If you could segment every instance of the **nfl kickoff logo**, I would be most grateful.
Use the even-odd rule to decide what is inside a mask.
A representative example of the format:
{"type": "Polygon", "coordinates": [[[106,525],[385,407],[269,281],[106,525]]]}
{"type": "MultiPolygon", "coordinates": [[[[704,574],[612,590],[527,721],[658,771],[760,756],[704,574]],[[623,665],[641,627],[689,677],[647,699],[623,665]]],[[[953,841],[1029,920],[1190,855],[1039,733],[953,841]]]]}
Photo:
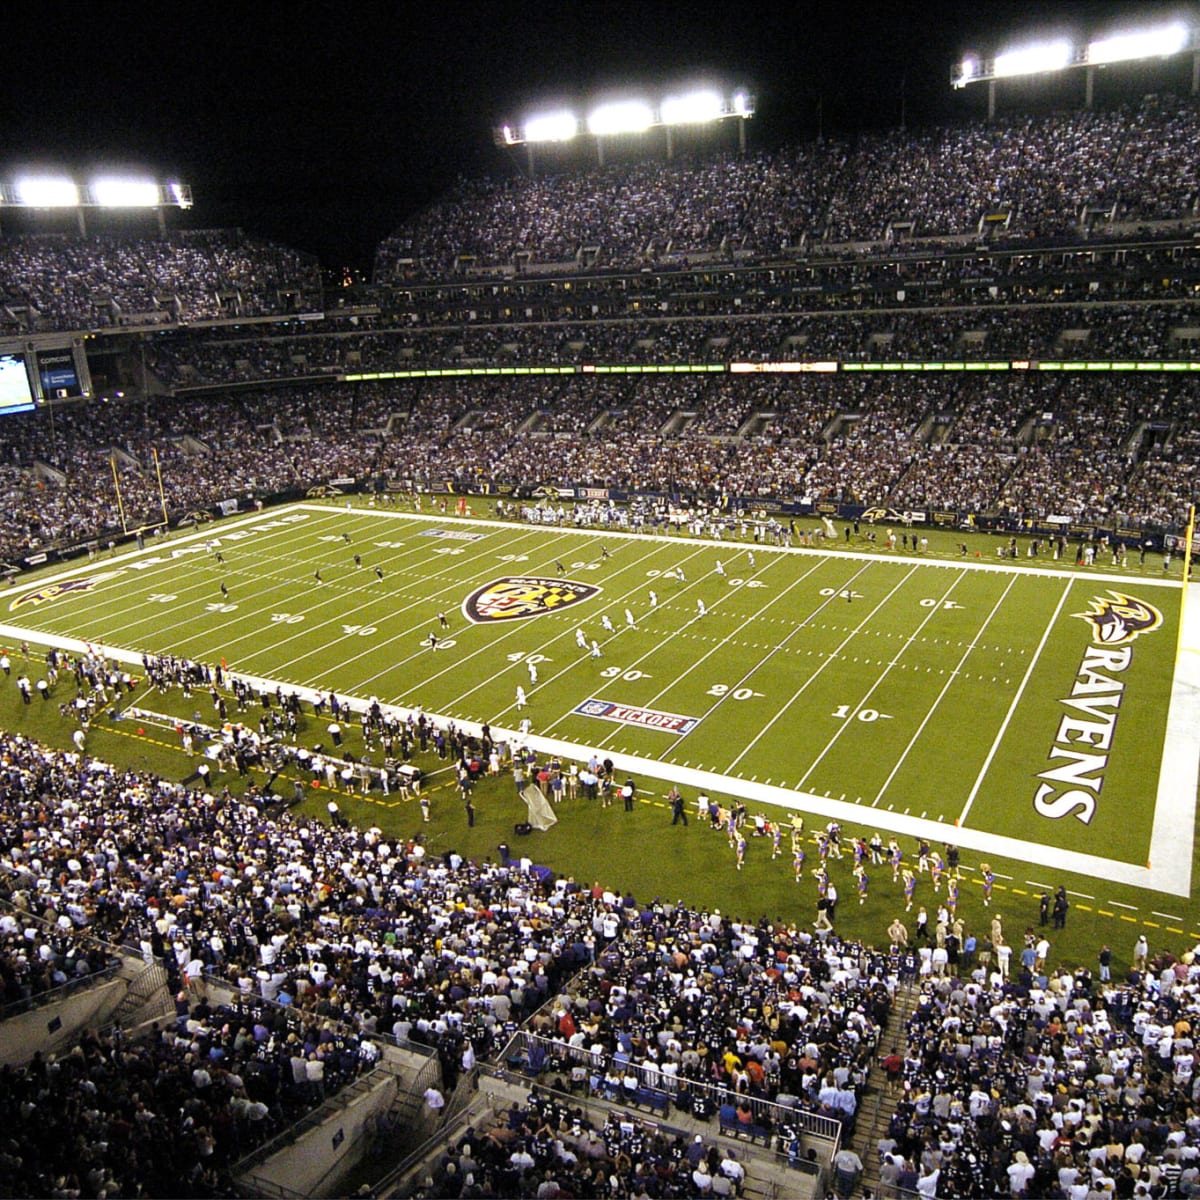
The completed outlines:
{"type": "Polygon", "coordinates": [[[556,578],[509,576],[500,578],[477,589],[464,600],[462,610],[467,619],[476,624],[529,618],[559,611],[596,596],[602,590],[599,586],[556,578]]]}
{"type": "Polygon", "coordinates": [[[578,705],[573,711],[578,714],[602,719],[625,725],[634,725],[644,728],[655,729],[680,736],[690,733],[699,723],[699,718],[670,713],[634,706],[623,705],[601,699],[593,698],[578,705]]]}

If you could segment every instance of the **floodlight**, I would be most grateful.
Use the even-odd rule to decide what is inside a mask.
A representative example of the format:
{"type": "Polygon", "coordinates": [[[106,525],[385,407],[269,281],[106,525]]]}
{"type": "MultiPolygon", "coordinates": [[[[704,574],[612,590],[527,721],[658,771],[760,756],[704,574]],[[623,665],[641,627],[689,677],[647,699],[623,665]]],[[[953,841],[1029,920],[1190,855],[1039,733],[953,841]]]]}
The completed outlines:
{"type": "Polygon", "coordinates": [[[697,124],[719,119],[724,113],[723,98],[713,91],[699,91],[664,99],[661,105],[661,120],[663,124],[697,124]]]}
{"type": "Polygon", "coordinates": [[[1183,50],[1188,43],[1189,29],[1181,21],[1150,30],[1116,35],[1090,42],[1086,52],[1088,65],[1098,65],[1140,59],[1171,56],[1183,50]]]}
{"type": "Polygon", "coordinates": [[[980,62],[976,57],[968,57],[964,58],[953,81],[955,87],[961,87],[975,79],[980,73],[980,62]]]}
{"type": "Polygon", "coordinates": [[[156,207],[160,201],[159,187],[155,182],[128,178],[106,177],[94,180],[90,186],[94,202],[101,207],[124,208],[156,207]]]}
{"type": "Polygon", "coordinates": [[[1072,61],[1072,45],[1067,39],[1051,42],[1037,43],[997,55],[993,67],[993,77],[1000,78],[1057,71],[1068,67],[1072,61]]]}
{"type": "Polygon", "coordinates": [[[19,201],[26,206],[40,208],[75,207],[79,205],[79,191],[75,183],[69,179],[58,177],[27,177],[16,182],[16,191],[19,201]]]}
{"type": "Polygon", "coordinates": [[[572,140],[578,132],[578,121],[574,114],[567,112],[557,112],[530,118],[524,123],[523,140],[527,142],[563,142],[572,140]]]}
{"type": "Polygon", "coordinates": [[[732,99],[732,110],[735,115],[745,118],[753,115],[754,111],[753,100],[742,91],[735,93],[732,99]]]}
{"type": "Polygon", "coordinates": [[[654,123],[654,114],[649,105],[641,101],[623,101],[604,105],[594,110],[587,119],[588,132],[595,136],[606,136],[627,133],[638,133],[647,131],[654,123]]]}
{"type": "Polygon", "coordinates": [[[167,185],[168,191],[174,203],[184,210],[192,207],[192,195],[190,186],[177,182],[172,182],[167,185]]]}

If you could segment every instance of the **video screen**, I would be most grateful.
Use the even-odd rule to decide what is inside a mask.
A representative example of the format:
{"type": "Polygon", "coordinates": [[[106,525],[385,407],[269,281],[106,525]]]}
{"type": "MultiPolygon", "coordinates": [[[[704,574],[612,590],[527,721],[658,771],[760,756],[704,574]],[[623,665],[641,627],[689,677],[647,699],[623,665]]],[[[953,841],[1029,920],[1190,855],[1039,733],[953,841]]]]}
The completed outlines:
{"type": "Polygon", "coordinates": [[[0,416],[17,412],[32,411],[35,406],[24,356],[16,354],[0,354],[0,416]]]}

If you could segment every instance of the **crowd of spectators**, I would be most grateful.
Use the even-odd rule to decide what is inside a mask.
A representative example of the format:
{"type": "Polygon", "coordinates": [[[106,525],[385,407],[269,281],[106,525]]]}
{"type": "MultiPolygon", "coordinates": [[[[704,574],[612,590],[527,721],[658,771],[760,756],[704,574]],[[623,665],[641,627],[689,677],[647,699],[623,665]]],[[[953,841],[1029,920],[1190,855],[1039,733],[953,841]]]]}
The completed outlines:
{"type": "Polygon", "coordinates": [[[249,998],[227,1007],[180,999],[178,1020],[134,1041],[120,1032],[84,1032],[67,1054],[35,1055],[25,1064],[0,1068],[0,1110],[4,1132],[0,1158],[0,1184],[8,1195],[68,1197],[132,1195],[210,1197],[232,1194],[231,1165],[334,1094],[378,1058],[377,1047],[345,1026],[295,1015],[249,998]]]}
{"type": "Polygon", "coordinates": [[[543,1031],[592,1058],[591,1090],[617,1100],[641,1085],[666,1090],[679,1106],[690,1106],[689,1084],[709,1085],[731,1102],[788,1096],[842,1124],[847,1134],[852,1133],[861,1092],[898,980],[887,955],[783,921],[749,923],[656,901],[633,914],[624,938],[599,955],[554,1013],[541,1017],[543,1031]]]}
{"type": "Polygon", "coordinates": [[[1189,380],[1165,375],[999,374],[887,374],[855,376],[589,375],[299,385],[163,401],[87,402],[9,417],[0,431],[0,554],[12,561],[54,545],[104,545],[120,530],[154,525],[217,505],[297,492],[335,479],[384,480],[395,487],[588,486],[712,497],[722,495],[1038,518],[1054,515],[1107,526],[1172,525],[1184,521],[1200,448],[1189,429],[1189,380]]]}
{"type": "MultiPolygon", "coordinates": [[[[161,385],[178,397],[130,404],[78,404],[9,419],[0,433],[0,556],[12,561],[51,546],[95,541],[213,506],[302,490],[338,478],[383,478],[401,487],[555,484],[787,499],[1156,525],[1181,522],[1197,462],[1178,389],[1164,406],[1148,379],[1131,380],[1128,404],[1117,387],[963,375],[950,381],[901,377],[856,391],[852,380],[734,379],[725,375],[449,380],[322,386],[321,377],[442,366],[665,364],[836,358],[852,366],[904,360],[1191,359],[1196,355],[1195,247],[1169,241],[1070,242],[1084,209],[1146,223],[1194,217],[1194,170],[1187,148],[1200,114],[1194,101],[1151,96],[1133,107],[868,135],[736,158],[619,164],[597,171],[504,183],[470,182],[380,248],[379,280],[394,283],[384,308],[333,312],[328,321],[157,332],[138,343],[148,391],[161,385]],[[498,281],[452,282],[455,259],[498,265],[528,251],[534,261],[578,259],[579,280],[526,274],[498,281]],[[823,237],[841,256],[755,264],[759,257],[823,237]],[[1000,243],[954,243],[995,213],[1007,214],[1000,243]],[[903,226],[884,252],[860,244],[903,226]],[[441,282],[401,285],[415,269],[441,282]],[[685,261],[711,252],[717,265],[685,261]]],[[[299,255],[228,232],[194,232],[153,239],[30,237],[0,241],[6,320],[35,308],[48,327],[87,325],[101,308],[118,321],[158,307],[179,321],[284,310],[315,295],[315,268],[299,255]]]]}
{"type": "Polygon", "coordinates": [[[977,235],[984,217],[1001,216],[1005,233],[1032,239],[1079,231],[1081,214],[1090,210],[1112,219],[1136,222],[1181,221],[1193,217],[1198,185],[1190,148],[1200,129],[1200,109],[1194,101],[1154,95],[1136,106],[1033,117],[1018,115],[929,130],[900,129],[706,161],[636,162],[582,172],[495,181],[465,180],[447,199],[426,209],[380,246],[376,262],[377,281],[443,275],[456,267],[508,267],[519,261],[621,267],[676,261],[703,255],[776,255],[820,239],[840,243],[881,242],[890,236],[952,237],[977,235]]]}
{"type": "Polygon", "coordinates": [[[315,260],[280,246],[246,237],[235,231],[175,232],[160,238],[81,237],[47,234],[0,238],[0,329],[19,333],[97,328],[117,325],[187,321],[301,311],[320,297],[320,279],[315,260]]]}
{"type": "MultiPolygon", "coordinates": [[[[895,957],[782,921],[746,923],[660,901],[638,905],[631,894],[539,878],[528,859],[466,862],[454,851],[428,856],[421,840],[389,840],[377,828],[353,829],[330,804],[331,824],[296,816],[255,787],[243,797],[194,791],[156,776],[118,770],[81,753],[48,750],[19,735],[1,735],[0,898],[5,906],[3,968],[54,938],[126,950],[163,965],[178,999],[175,1025],[136,1043],[87,1034],[70,1054],[5,1070],[8,1131],[0,1149],[0,1178],[8,1190],[33,1194],[122,1192],[135,1177],[148,1194],[220,1195],[230,1164],[379,1057],[369,1039],[383,1035],[436,1047],[450,1088],[460,1068],[498,1054],[522,1020],[546,1039],[586,1050],[598,1096],[615,1069],[663,1087],[683,1106],[690,1084],[718,1087],[739,1104],[783,1095],[853,1129],[859,1099],[897,981],[895,957]],[[201,984],[209,974],[228,980],[237,998],[231,1009],[209,1010],[201,984]]],[[[463,762],[492,759],[495,747],[412,715],[413,741],[442,744],[463,762]]],[[[172,688],[197,674],[194,664],[156,659],[149,666],[158,686],[172,688]]],[[[608,1168],[624,1169],[610,1145],[608,1168]]]]}
{"type": "MultiPolygon", "coordinates": [[[[379,1057],[369,1038],[385,1034],[437,1048],[451,1088],[460,1067],[497,1054],[525,1018],[534,1031],[578,1044],[575,1031],[593,1051],[686,1088],[688,1079],[721,1083],[739,1097],[776,1097],[783,1088],[852,1126],[860,1088],[890,1003],[888,956],[779,923],[742,924],[675,905],[637,905],[632,897],[563,879],[546,886],[525,860],[467,862],[454,852],[428,857],[420,840],[394,840],[344,822],[295,817],[254,788],[244,797],[207,793],[6,735],[0,737],[4,801],[0,808],[0,892],[17,928],[70,929],[77,942],[118,945],[164,966],[178,999],[175,1025],[136,1043],[87,1034],[70,1054],[5,1070],[6,1135],[0,1150],[0,1180],[15,1194],[122,1193],[136,1177],[149,1194],[219,1195],[225,1167],[379,1057]],[[231,1009],[208,1009],[201,984],[208,974],[228,980],[237,998],[231,1009]]],[[[464,762],[489,749],[452,729],[435,731],[464,762]]],[[[5,943],[5,962],[31,949],[5,943]]],[[[415,717],[422,746],[432,733],[415,717]]]]}
{"type": "Polygon", "coordinates": [[[104,944],[89,935],[81,937],[77,932],[87,923],[83,911],[74,901],[66,903],[52,925],[33,918],[24,909],[16,908],[0,913],[0,1015],[9,1016],[48,994],[88,980],[112,966],[116,961],[104,944]]]}
{"type": "Polygon", "coordinates": [[[889,1130],[879,1146],[882,1162],[881,1197],[918,1188],[926,1196],[1113,1197],[1188,1196],[1200,1182],[1200,1125],[1194,1032],[1200,1013],[1196,986],[1200,971],[1192,955],[1152,954],[1143,938],[1134,946],[1134,970],[1125,981],[1112,981],[1103,955],[1099,980],[1087,969],[1050,971],[1023,965],[1006,979],[993,963],[977,960],[944,977],[926,979],[908,1029],[902,1064],[895,1073],[903,1082],[889,1130]]]}
{"type": "MultiPolygon", "coordinates": [[[[754,317],[962,306],[984,308],[1187,300],[1194,297],[1200,254],[1185,230],[1149,237],[1128,231],[1084,242],[1052,238],[1031,247],[982,242],[953,248],[929,243],[893,244],[868,255],[834,247],[794,260],[757,263],[752,261],[680,268],[662,266],[632,271],[510,276],[482,283],[459,277],[404,287],[381,285],[365,293],[380,307],[378,313],[353,317],[363,331],[398,324],[406,328],[509,326],[550,321],[580,323],[578,329],[602,330],[604,322],[623,320],[754,317]]],[[[330,318],[346,315],[334,308],[330,318]]]]}

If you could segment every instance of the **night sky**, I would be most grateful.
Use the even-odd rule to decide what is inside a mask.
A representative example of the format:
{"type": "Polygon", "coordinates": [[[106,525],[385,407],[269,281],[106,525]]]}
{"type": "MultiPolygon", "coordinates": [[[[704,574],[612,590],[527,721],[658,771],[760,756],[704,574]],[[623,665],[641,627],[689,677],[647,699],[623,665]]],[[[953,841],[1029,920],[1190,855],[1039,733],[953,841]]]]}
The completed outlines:
{"type": "MultiPolygon", "coordinates": [[[[682,3],[434,4],[421,16],[413,4],[356,2],[295,4],[31,4],[6,14],[6,68],[0,81],[0,170],[6,179],[38,163],[83,174],[98,166],[127,165],[191,183],[197,204],[187,223],[204,227],[236,225],[319,255],[325,266],[369,267],[373,247],[408,215],[446,190],[458,176],[517,171],[525,160],[492,146],[492,127],[554,100],[579,106],[608,89],[635,84],[653,100],[664,88],[704,80],[745,87],[758,97],[758,113],[746,131],[752,149],[826,134],[899,125],[902,102],[909,126],[982,114],[984,88],[951,91],[950,67],[966,50],[993,50],[1016,35],[1091,31],[1187,10],[1144,3],[997,3],[942,0],[938,3],[682,3]]],[[[1078,73],[1057,100],[1079,103],[1078,73]]],[[[1044,84],[1030,102],[1055,100],[1044,84]]]]}

